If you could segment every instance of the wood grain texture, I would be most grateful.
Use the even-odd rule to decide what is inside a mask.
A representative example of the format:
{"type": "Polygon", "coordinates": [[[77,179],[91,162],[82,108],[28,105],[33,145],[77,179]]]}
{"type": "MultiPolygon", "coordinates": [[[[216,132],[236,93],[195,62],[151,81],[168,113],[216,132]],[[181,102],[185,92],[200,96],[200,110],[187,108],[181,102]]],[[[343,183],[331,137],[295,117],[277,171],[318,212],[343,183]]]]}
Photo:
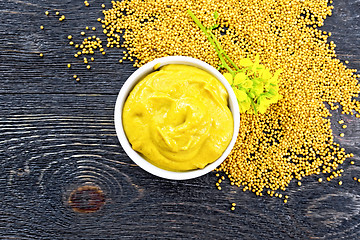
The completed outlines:
{"type": "MultiPolygon", "coordinates": [[[[344,164],[345,173],[341,178],[343,185],[339,186],[336,181],[317,183],[318,176],[312,176],[303,180],[300,188],[292,181],[287,192],[290,198],[286,205],[279,199],[264,197],[260,198],[229,185],[226,179],[221,192],[214,187],[217,180],[214,173],[189,181],[173,181],[157,178],[141,170],[126,156],[117,139],[113,122],[113,112],[117,93],[125,80],[134,70],[129,62],[121,65],[117,61],[121,56],[121,49],[108,49],[106,56],[97,55],[91,71],[86,70],[83,64],[73,58],[73,50],[67,43],[67,35],[72,34],[77,41],[86,25],[101,28],[96,19],[101,16],[101,2],[90,0],[90,7],[86,8],[81,0],[2,0],[0,4],[0,230],[0,239],[227,239],[360,239],[360,183],[353,181],[352,177],[360,177],[360,121],[350,116],[341,116],[336,111],[332,119],[334,136],[338,136],[340,131],[346,133],[344,138],[334,137],[347,151],[354,153],[355,165],[344,164]],[[105,204],[98,212],[86,214],[74,212],[66,201],[73,190],[85,184],[98,186],[103,190],[106,200],[105,204]],[[61,24],[53,14],[55,9],[66,15],[66,21],[61,24]],[[344,132],[336,122],[341,118],[347,122],[348,127],[344,132]],[[73,81],[72,74],[81,76],[81,83],[73,81]],[[238,204],[235,211],[230,211],[232,201],[238,204]],[[48,17],[42,13],[49,9],[53,15],[48,17]],[[67,69],[66,63],[73,63],[73,69],[67,69]],[[38,56],[41,51],[46,55],[43,59],[38,56]],[[40,30],[39,25],[45,26],[45,31],[40,30]]],[[[356,0],[336,0],[333,15],[326,20],[323,29],[332,32],[331,40],[335,41],[339,59],[350,61],[349,68],[360,68],[360,2],[356,0]]],[[[103,1],[109,6],[111,1],[103,1]]],[[[99,30],[98,37],[103,37],[99,30]]]]}

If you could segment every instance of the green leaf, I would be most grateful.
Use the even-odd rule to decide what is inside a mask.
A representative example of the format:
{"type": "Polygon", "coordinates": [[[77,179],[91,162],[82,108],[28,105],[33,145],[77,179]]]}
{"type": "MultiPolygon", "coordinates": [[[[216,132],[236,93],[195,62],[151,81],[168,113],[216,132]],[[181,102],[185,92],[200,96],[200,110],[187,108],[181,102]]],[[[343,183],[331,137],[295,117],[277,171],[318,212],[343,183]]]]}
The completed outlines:
{"type": "Polygon", "coordinates": [[[224,73],[223,75],[230,85],[234,84],[233,83],[233,78],[231,74],[227,72],[228,73],[224,73]]]}

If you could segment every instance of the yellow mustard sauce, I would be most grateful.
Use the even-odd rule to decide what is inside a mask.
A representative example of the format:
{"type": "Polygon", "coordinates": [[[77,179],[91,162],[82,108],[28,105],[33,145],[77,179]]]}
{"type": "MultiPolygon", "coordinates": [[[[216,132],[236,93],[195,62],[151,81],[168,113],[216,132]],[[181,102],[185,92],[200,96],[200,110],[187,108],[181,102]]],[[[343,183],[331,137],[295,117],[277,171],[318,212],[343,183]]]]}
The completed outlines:
{"type": "Polygon", "coordinates": [[[228,106],[228,94],[224,86],[214,77],[205,71],[195,67],[184,65],[169,64],[148,75],[137,84],[128,96],[123,109],[123,124],[126,135],[133,149],[138,152],[151,163],[160,168],[172,171],[187,171],[202,168],[218,159],[226,149],[231,140],[233,132],[233,120],[231,112],[228,106]]]}

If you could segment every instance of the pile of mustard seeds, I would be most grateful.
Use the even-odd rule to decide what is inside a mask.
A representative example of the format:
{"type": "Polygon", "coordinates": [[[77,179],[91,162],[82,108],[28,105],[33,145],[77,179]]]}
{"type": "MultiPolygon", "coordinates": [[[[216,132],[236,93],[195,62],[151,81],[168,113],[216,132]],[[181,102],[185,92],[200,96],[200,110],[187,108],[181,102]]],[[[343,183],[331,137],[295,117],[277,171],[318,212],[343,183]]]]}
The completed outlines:
{"type": "Polygon", "coordinates": [[[213,31],[225,51],[237,65],[242,58],[249,57],[254,60],[256,54],[260,55],[261,62],[274,72],[279,68],[283,69],[280,84],[280,93],[284,97],[263,115],[242,114],[238,138],[234,148],[226,160],[217,170],[225,172],[229,177],[231,184],[253,192],[261,196],[265,191],[272,196],[276,190],[285,190],[293,178],[297,179],[300,186],[302,177],[323,173],[328,174],[327,181],[342,175],[341,164],[353,154],[346,154],[344,149],[334,142],[330,121],[331,111],[341,107],[343,114],[353,114],[359,117],[360,104],[355,100],[360,90],[355,70],[346,68],[336,57],[334,43],[327,40],[330,34],[317,29],[323,25],[326,17],[331,15],[332,8],[331,1],[319,0],[235,0],[223,1],[213,0],[189,1],[153,0],[149,1],[137,0],[125,0],[112,2],[112,8],[103,11],[105,17],[101,20],[107,39],[107,47],[115,47],[119,45],[127,49],[128,58],[138,67],[156,58],[173,55],[190,56],[204,61],[217,68],[220,63],[216,53],[206,37],[187,14],[189,8],[207,28],[217,23],[220,26],[213,31]],[[213,16],[216,10],[220,16],[216,21],[213,16]]]}

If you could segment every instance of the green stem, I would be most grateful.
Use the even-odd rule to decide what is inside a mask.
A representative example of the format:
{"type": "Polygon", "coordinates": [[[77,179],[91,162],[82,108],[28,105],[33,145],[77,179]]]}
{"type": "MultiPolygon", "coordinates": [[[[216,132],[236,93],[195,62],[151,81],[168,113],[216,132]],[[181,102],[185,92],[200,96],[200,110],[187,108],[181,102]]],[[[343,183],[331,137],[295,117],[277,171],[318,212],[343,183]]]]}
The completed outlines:
{"type": "Polygon", "coordinates": [[[233,71],[226,61],[227,60],[232,64],[237,71],[241,71],[226,54],[222,48],[219,42],[217,41],[215,36],[209,31],[203,25],[199,20],[193,13],[191,10],[187,10],[187,11],[190,16],[200,29],[204,32],[208,39],[211,44],[215,49],[223,67],[227,69],[230,74],[235,75],[235,71],[233,71]]]}
{"type": "Polygon", "coordinates": [[[212,32],[209,32],[210,36],[213,38],[215,43],[217,47],[220,51],[220,52],[233,67],[238,71],[240,71],[240,69],[228,56],[222,48],[220,43],[218,41],[215,36],[212,32]]]}

